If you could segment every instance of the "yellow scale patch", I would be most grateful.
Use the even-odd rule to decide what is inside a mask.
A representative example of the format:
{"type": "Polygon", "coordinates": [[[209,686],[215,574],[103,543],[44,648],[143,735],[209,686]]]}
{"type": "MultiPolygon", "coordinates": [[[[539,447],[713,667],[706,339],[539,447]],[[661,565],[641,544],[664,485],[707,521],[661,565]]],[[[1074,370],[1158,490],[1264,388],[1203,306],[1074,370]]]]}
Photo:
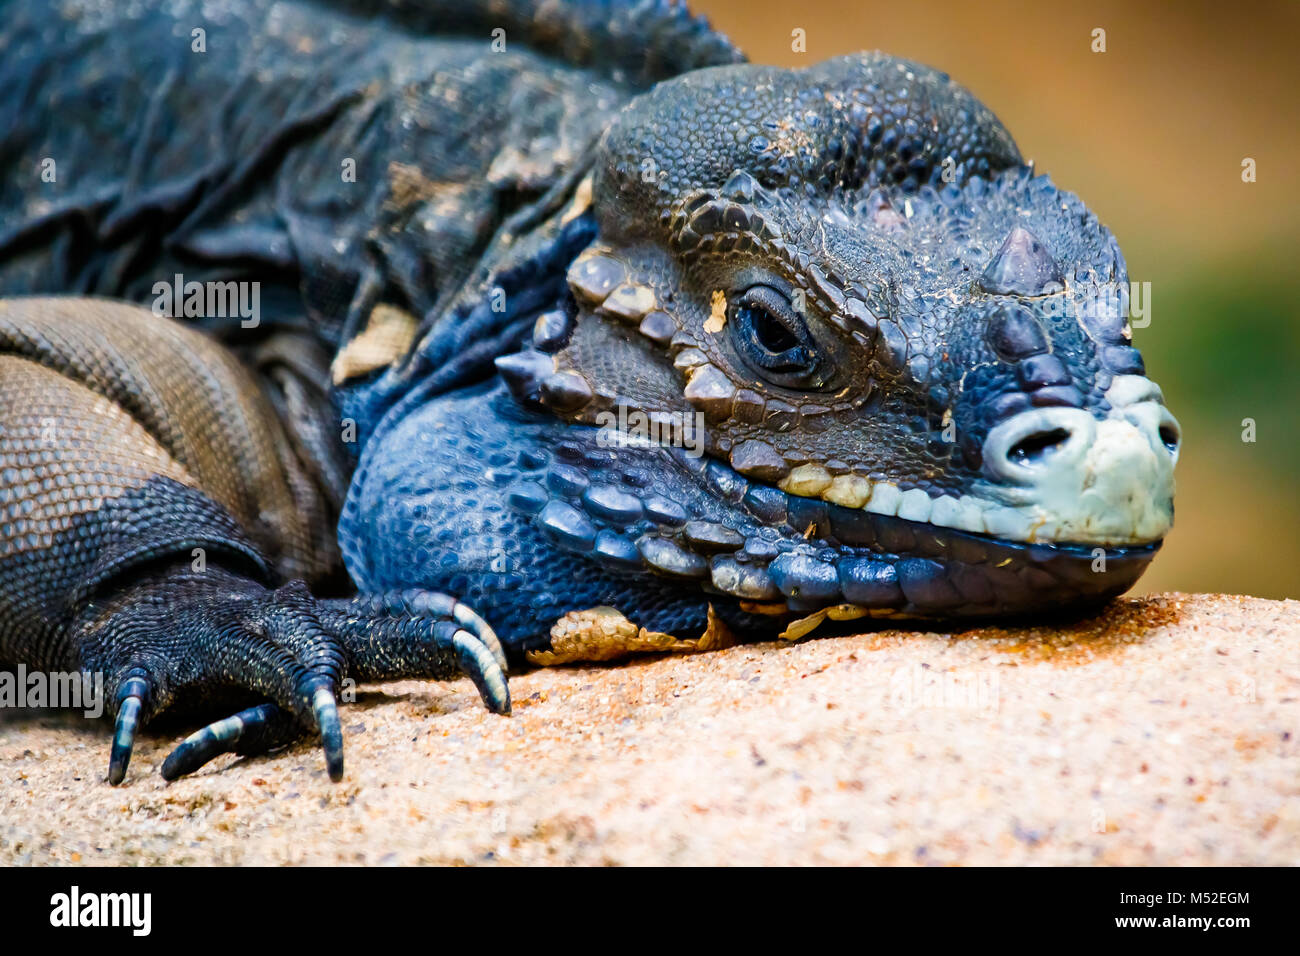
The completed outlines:
{"type": "Polygon", "coordinates": [[[338,385],[349,379],[391,364],[407,353],[416,333],[419,324],[413,315],[390,305],[378,304],[371,312],[366,328],[340,351],[331,365],[331,376],[334,384],[338,385]]]}
{"type": "Polygon", "coordinates": [[[704,322],[703,330],[713,335],[719,332],[725,327],[727,319],[726,309],[727,305],[725,293],[721,289],[712,291],[711,300],[711,316],[704,322]]]}
{"type": "Polygon", "coordinates": [[[601,606],[567,613],[551,627],[551,650],[528,652],[525,656],[529,662],[542,666],[588,661],[607,661],[637,653],[702,652],[733,646],[738,642],[710,605],[704,633],[697,639],[682,640],[668,634],[650,631],[637,625],[613,607],[601,606]]]}

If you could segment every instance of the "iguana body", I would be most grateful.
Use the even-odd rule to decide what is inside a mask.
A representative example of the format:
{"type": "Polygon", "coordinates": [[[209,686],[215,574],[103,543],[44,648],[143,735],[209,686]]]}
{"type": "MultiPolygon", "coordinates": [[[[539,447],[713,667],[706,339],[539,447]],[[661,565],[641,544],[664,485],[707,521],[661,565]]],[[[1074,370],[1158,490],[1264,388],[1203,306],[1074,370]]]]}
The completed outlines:
{"type": "Polygon", "coordinates": [[[0,662],[104,673],[118,717],[110,780],[122,780],[136,725],[165,709],[249,708],[192,736],[163,767],[170,778],[228,750],[255,754],[317,729],[333,776],[343,771],[335,697],[342,679],[471,674],[490,707],[509,710],[504,667],[718,643],[726,631],[765,635],[797,618],[796,634],[825,616],[994,616],[1094,603],[1127,589],[1149,561],[1170,524],[1178,430],[1128,340],[1125,266],[1113,239],[1077,199],[1025,168],[1010,136],[984,107],[941,74],[878,54],[840,58],[799,72],[751,66],[705,25],[666,5],[241,2],[112,5],[66,1],[2,5],[1,96],[0,373],[0,662]]]}

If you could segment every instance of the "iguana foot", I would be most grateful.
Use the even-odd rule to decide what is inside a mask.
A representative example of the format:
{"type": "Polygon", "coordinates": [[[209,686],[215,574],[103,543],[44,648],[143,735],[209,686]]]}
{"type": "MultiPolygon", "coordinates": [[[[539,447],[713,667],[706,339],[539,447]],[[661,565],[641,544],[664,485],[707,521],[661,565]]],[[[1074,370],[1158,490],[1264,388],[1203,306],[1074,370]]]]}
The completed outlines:
{"type": "Polygon", "coordinates": [[[341,681],[413,677],[443,679],[470,676],[490,711],[509,714],[510,700],[500,645],[491,629],[471,609],[444,595],[417,590],[339,600],[316,600],[299,581],[271,591],[251,581],[214,568],[200,573],[185,569],[142,582],[113,600],[92,624],[84,642],[92,662],[98,647],[115,658],[117,715],[108,782],[119,785],[125,777],[138,727],[149,718],[167,709],[199,710],[260,697],[264,702],[208,725],[187,738],[165,760],[161,773],[168,781],[192,772],[225,752],[249,757],[277,749],[308,733],[318,733],[331,780],[342,779],[343,743],[337,703],[341,681]]]}

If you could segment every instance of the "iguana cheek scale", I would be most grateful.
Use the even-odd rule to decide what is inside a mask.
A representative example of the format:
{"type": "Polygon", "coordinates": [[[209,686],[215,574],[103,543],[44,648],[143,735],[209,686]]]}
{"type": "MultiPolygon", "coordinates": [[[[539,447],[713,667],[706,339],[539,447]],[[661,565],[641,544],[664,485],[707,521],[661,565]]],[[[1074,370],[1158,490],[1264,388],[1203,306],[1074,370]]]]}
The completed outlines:
{"type": "Polygon", "coordinates": [[[1169,531],[1179,429],[1129,340],[1126,266],[1114,239],[1080,201],[1031,169],[994,115],[942,73],[876,53],[841,57],[797,71],[751,65],[705,24],[666,4],[223,1],[115,6],[13,2],[0,35],[0,129],[7,129],[0,259],[0,576],[0,662],[104,673],[116,721],[109,780],[124,779],[137,728],[165,709],[226,716],[186,739],[162,767],[171,779],[222,753],[261,754],[310,731],[320,735],[331,777],[344,769],[337,699],[352,680],[469,674],[490,708],[508,713],[507,667],[719,647],[741,638],[806,635],[827,619],[997,617],[1090,607],[1130,587],[1169,531]],[[140,308],[157,282],[180,276],[203,283],[258,283],[258,321],[218,314],[173,321],[140,308]],[[53,159],[59,175],[32,180],[53,159]]]}

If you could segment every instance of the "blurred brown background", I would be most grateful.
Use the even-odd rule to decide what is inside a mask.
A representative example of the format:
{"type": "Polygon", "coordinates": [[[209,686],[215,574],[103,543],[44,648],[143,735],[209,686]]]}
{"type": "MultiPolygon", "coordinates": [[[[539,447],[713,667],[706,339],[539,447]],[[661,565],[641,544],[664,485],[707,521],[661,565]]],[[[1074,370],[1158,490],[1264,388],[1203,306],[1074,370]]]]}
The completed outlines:
{"type": "Polygon", "coordinates": [[[1297,181],[1300,140],[1300,3],[1195,3],[1119,2],[1042,4],[948,0],[888,4],[837,0],[693,0],[692,9],[705,14],[755,61],[796,67],[857,50],[878,49],[944,70],[979,96],[1011,130],[1024,154],[1063,188],[1079,194],[1120,239],[1133,280],[1151,282],[1151,326],[1135,332],[1135,340],[1185,432],[1177,474],[1176,525],[1161,554],[1135,591],[1218,591],[1300,598],[1300,267],[1300,185],[1297,181]],[[1242,160],[1256,160],[1257,182],[1242,183],[1242,160]],[[792,53],[791,33],[806,30],[807,53],[792,53]],[[1094,28],[1106,30],[1106,53],[1092,53],[1094,28]],[[1241,441],[1245,418],[1256,421],[1256,442],[1241,441]]]}

